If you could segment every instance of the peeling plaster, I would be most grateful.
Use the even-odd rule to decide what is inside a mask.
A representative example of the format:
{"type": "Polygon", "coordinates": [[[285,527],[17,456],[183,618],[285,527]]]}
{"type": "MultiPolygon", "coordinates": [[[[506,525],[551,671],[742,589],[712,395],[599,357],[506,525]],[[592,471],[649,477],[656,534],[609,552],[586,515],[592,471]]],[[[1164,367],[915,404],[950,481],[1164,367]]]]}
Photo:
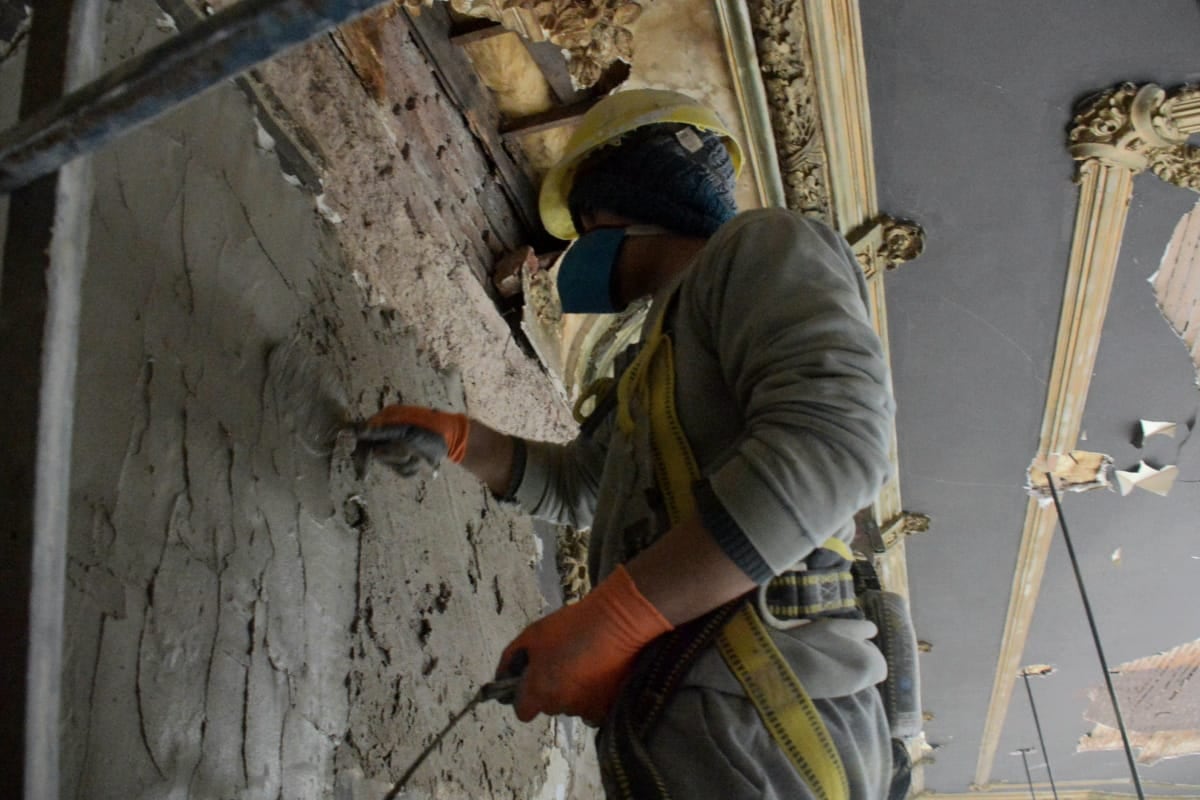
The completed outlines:
{"type": "MultiPolygon", "coordinates": [[[[1144,764],[1153,764],[1163,759],[1200,754],[1200,639],[1174,648],[1164,653],[1124,663],[1114,669],[1114,683],[1133,745],[1139,750],[1138,761],[1144,764]]],[[[1100,686],[1088,691],[1089,704],[1083,716],[1096,724],[1095,729],[1080,739],[1078,752],[1121,750],[1123,746],[1107,694],[1100,686]]]]}
{"type": "Polygon", "coordinates": [[[1188,349],[1194,366],[1197,370],[1197,381],[1200,385],[1200,203],[1193,210],[1181,218],[1168,245],[1159,268],[1149,279],[1154,290],[1158,308],[1172,329],[1188,349]]]}
{"type": "Polygon", "coordinates": [[[1160,468],[1156,468],[1141,460],[1133,470],[1116,470],[1116,475],[1121,496],[1126,496],[1136,488],[1161,496],[1166,496],[1170,491],[1178,475],[1178,468],[1174,465],[1168,465],[1160,468]]]}
{"type": "Polygon", "coordinates": [[[1178,426],[1172,422],[1141,419],[1138,423],[1137,433],[1133,442],[1134,446],[1139,448],[1143,447],[1146,440],[1155,436],[1163,436],[1174,439],[1178,426]]]}
{"type": "Polygon", "coordinates": [[[1052,501],[1047,474],[1052,474],[1057,491],[1081,492],[1111,487],[1108,476],[1113,464],[1113,458],[1106,454],[1079,450],[1075,450],[1065,454],[1053,453],[1045,457],[1040,456],[1034,459],[1027,471],[1026,493],[1044,503],[1052,501]]]}

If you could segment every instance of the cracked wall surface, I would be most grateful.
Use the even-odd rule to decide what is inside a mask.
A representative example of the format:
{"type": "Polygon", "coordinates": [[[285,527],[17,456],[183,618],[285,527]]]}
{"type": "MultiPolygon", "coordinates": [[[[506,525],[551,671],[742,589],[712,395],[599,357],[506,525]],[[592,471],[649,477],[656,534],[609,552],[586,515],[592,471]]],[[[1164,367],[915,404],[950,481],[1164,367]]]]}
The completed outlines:
{"type": "MultiPolygon", "coordinates": [[[[63,796],[83,798],[364,798],[381,796],[422,746],[491,673],[502,646],[545,607],[537,586],[540,551],[530,521],[495,503],[473,479],[453,467],[408,483],[377,466],[358,480],[343,443],[331,452],[318,436],[332,421],[320,399],[331,393],[356,417],[397,399],[472,412],[502,427],[552,439],[569,434],[568,416],[535,364],[522,352],[474,277],[490,247],[517,235],[482,197],[490,174],[460,117],[448,110],[430,71],[414,70],[421,98],[403,122],[381,121],[350,92],[354,84],[324,40],[266,70],[292,82],[279,90],[320,150],[319,172],[342,226],[317,213],[313,197],[284,176],[242,93],[224,85],[97,154],[92,239],[83,301],[74,450],[64,678],[63,796]],[[282,370],[274,352],[299,369],[282,370]]],[[[592,790],[576,773],[584,732],[553,720],[521,726],[507,708],[485,707],[466,719],[413,779],[410,797],[587,797],[592,790]]],[[[106,49],[109,66],[161,40],[169,27],[149,2],[134,0],[109,7],[106,49]]]]}

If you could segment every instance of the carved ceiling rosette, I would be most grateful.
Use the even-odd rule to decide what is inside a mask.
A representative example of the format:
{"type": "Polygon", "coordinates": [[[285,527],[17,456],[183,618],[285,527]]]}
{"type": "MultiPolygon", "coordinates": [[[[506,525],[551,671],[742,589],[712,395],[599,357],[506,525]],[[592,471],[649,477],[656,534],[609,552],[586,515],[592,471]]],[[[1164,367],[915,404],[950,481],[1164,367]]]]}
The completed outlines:
{"type": "Polygon", "coordinates": [[[922,227],[915,222],[893,218],[885,214],[881,215],[868,225],[847,238],[868,281],[881,272],[890,271],[918,257],[924,251],[925,233],[922,227]]]}
{"type": "Polygon", "coordinates": [[[1131,170],[1135,174],[1148,169],[1164,180],[1184,188],[1200,192],[1200,148],[1187,143],[1188,135],[1200,127],[1200,87],[1187,87],[1170,93],[1155,84],[1138,85],[1126,83],[1092,98],[1076,116],[1069,137],[1069,151],[1076,160],[1084,161],[1094,159],[1131,170]]]}
{"type": "Polygon", "coordinates": [[[915,259],[923,252],[925,237],[924,229],[914,222],[894,219],[889,217],[885,219],[883,234],[883,258],[887,269],[892,270],[903,264],[915,259]]]}
{"type": "Polygon", "coordinates": [[[827,220],[830,214],[828,168],[817,101],[813,62],[806,27],[803,4],[782,0],[749,0],[748,4],[762,77],[771,111],[771,119],[787,203],[790,208],[827,220]]]}

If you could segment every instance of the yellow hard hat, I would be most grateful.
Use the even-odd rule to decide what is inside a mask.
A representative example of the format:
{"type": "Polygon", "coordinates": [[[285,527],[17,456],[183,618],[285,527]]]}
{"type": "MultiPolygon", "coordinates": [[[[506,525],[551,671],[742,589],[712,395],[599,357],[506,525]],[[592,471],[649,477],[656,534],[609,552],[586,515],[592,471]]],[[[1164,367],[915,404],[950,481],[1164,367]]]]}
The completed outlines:
{"type": "Polygon", "coordinates": [[[565,240],[576,239],[578,235],[567,202],[578,168],[594,150],[609,144],[614,144],[631,131],[649,125],[667,123],[682,123],[719,135],[730,155],[735,175],[740,173],[743,157],[740,145],[716,113],[710,108],[682,93],[667,90],[640,89],[621,92],[605,97],[587,112],[567,143],[564,155],[547,173],[540,190],[539,209],[543,224],[552,235],[565,240]]]}

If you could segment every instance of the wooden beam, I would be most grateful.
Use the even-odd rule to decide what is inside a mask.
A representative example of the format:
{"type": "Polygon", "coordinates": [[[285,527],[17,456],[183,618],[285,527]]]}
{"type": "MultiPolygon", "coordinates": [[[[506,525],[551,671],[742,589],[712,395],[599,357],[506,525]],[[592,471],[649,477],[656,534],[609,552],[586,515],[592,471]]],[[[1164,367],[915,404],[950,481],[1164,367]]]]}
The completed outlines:
{"type": "Polygon", "coordinates": [[[408,20],[414,41],[433,65],[448,96],[460,110],[473,133],[496,168],[503,188],[513,205],[523,226],[533,240],[543,230],[538,212],[536,190],[529,176],[531,172],[518,149],[509,150],[500,134],[501,116],[489,91],[482,85],[467,55],[450,41],[451,22],[448,12],[437,3],[414,15],[405,9],[403,16],[408,20]]]}
{"type": "Polygon", "coordinates": [[[581,99],[586,93],[576,89],[571,78],[562,49],[548,41],[535,42],[522,38],[527,50],[550,86],[559,103],[569,105],[581,99]]]}
{"type": "MultiPolygon", "coordinates": [[[[1074,235],[1038,451],[1038,455],[1074,450],[1078,437],[1107,309],[1133,187],[1133,169],[1092,158],[1081,165],[1079,194],[1074,235]]],[[[1053,510],[1042,506],[1032,497],[1028,503],[991,695],[985,718],[974,785],[987,787],[1033,617],[1049,551],[1057,521],[1053,510]]]]}
{"type": "Polygon", "coordinates": [[[600,98],[589,98],[571,105],[555,107],[546,111],[512,120],[504,124],[501,129],[502,136],[507,140],[513,140],[525,135],[541,132],[573,123],[579,119],[598,102],[600,98]]]}
{"type": "Polygon", "coordinates": [[[579,100],[586,93],[575,88],[568,69],[566,59],[561,48],[548,41],[535,42],[498,22],[482,19],[470,19],[453,23],[450,39],[451,43],[461,47],[506,34],[518,36],[550,87],[559,104],[570,104],[579,100]]]}
{"type": "Polygon", "coordinates": [[[453,23],[450,32],[450,41],[453,45],[462,47],[475,42],[483,41],[512,32],[499,23],[488,20],[479,20],[473,19],[467,22],[453,23]]]}

